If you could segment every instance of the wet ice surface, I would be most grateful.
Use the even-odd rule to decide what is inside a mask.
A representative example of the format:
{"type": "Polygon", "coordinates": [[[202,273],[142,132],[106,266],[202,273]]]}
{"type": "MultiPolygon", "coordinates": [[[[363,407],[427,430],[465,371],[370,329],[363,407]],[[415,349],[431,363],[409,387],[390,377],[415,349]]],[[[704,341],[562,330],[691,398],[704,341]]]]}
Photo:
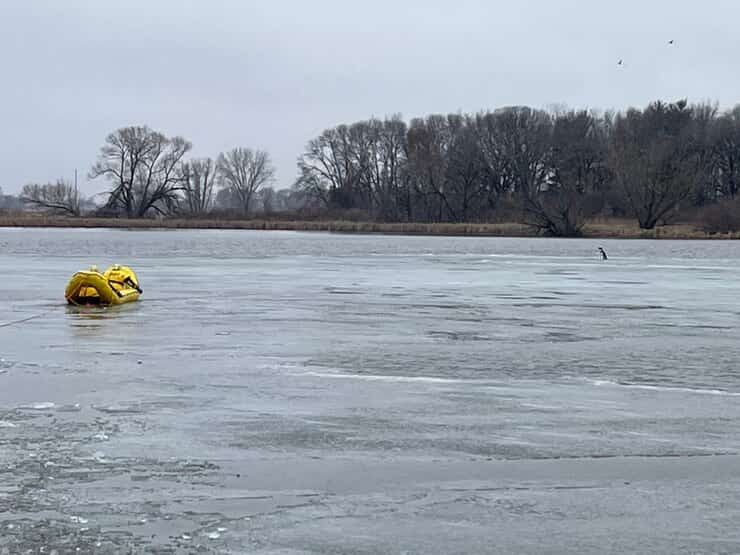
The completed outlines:
{"type": "Polygon", "coordinates": [[[740,306],[740,243],[608,241],[345,236],[270,232],[19,230],[0,230],[0,419],[0,552],[117,553],[574,553],[695,553],[740,551],[740,398],[738,320],[740,306]],[[63,285],[77,268],[118,262],[133,265],[145,290],[141,302],[113,309],[69,309],[62,302],[63,285]],[[597,245],[604,245],[611,259],[599,261],[597,245]]]}

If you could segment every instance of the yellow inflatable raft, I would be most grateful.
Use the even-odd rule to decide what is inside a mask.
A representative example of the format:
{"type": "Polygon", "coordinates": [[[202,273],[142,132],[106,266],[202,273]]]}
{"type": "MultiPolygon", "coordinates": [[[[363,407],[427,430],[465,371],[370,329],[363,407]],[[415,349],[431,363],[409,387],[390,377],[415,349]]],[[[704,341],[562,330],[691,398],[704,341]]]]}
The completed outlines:
{"type": "Polygon", "coordinates": [[[94,265],[88,270],[78,271],[72,276],[65,290],[65,298],[69,304],[80,305],[116,305],[134,301],[138,299],[142,292],[134,272],[128,266],[113,265],[101,274],[94,265]]]}

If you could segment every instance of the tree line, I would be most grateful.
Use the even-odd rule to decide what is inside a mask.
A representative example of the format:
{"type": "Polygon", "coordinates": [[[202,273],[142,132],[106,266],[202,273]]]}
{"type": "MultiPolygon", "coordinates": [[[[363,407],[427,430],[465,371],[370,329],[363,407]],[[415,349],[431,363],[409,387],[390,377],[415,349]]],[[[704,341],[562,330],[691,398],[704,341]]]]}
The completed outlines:
{"type": "Polygon", "coordinates": [[[180,136],[168,137],[144,126],[122,128],[108,136],[89,175],[93,179],[104,178],[110,185],[105,209],[114,214],[121,213],[128,217],[145,217],[150,214],[168,215],[173,214],[197,215],[206,214],[213,208],[216,195],[216,186],[226,193],[234,207],[244,215],[248,215],[259,192],[273,181],[275,171],[268,152],[239,147],[218,155],[216,159],[208,158],[185,159],[193,144],[180,136]]]}
{"type": "Polygon", "coordinates": [[[736,196],[740,182],[740,107],[721,113],[711,104],[689,104],[684,99],[674,103],[654,102],[642,109],[600,114],[590,110],[540,110],[527,107],[512,107],[474,114],[432,115],[405,123],[400,117],[368,120],[329,129],[310,142],[300,159],[297,186],[324,208],[360,209],[371,218],[391,221],[462,222],[508,219],[521,221],[550,235],[577,236],[587,218],[602,214],[635,217],[643,230],[671,220],[682,208],[699,207],[736,196]]]}
{"type": "MultiPolygon", "coordinates": [[[[88,177],[108,182],[104,205],[97,213],[124,217],[225,215],[227,211],[245,218],[254,213],[288,210],[389,222],[452,222],[519,221],[550,235],[577,236],[587,219],[600,215],[632,217],[646,230],[670,221],[683,211],[731,202],[740,191],[740,106],[721,113],[715,104],[679,102],[656,101],[641,109],[601,113],[591,110],[544,110],[518,106],[471,114],[431,115],[406,122],[399,116],[367,120],[328,129],[308,142],[297,163],[298,177],[290,189],[273,190],[275,169],[267,152],[240,146],[213,158],[187,159],[193,145],[183,137],[168,137],[145,126],[123,128],[108,134],[88,177]]],[[[55,183],[25,185],[20,198],[25,204],[77,216],[83,211],[83,200],[71,183],[61,180],[55,183]]]]}
{"type": "MultiPolygon", "coordinates": [[[[108,185],[104,205],[93,210],[96,215],[139,218],[157,215],[199,216],[211,213],[217,207],[246,217],[251,213],[258,199],[263,209],[275,204],[282,196],[275,193],[270,186],[274,180],[275,169],[267,152],[244,147],[236,147],[213,158],[186,158],[193,145],[181,136],[169,137],[146,126],[132,126],[119,129],[108,135],[88,175],[92,179],[104,180],[108,185]]],[[[60,179],[53,183],[24,185],[19,201],[38,209],[74,216],[82,214],[84,202],[76,186],[66,180],[60,179]]]]}

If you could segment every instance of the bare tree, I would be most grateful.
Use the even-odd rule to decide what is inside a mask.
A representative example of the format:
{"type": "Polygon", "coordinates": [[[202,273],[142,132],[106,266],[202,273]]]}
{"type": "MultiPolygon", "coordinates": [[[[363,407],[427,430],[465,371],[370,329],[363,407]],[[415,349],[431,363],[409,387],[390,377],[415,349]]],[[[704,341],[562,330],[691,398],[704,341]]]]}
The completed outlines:
{"type": "MultiPolygon", "coordinates": [[[[717,136],[716,132],[719,122],[718,117],[718,105],[706,102],[691,105],[691,124],[686,135],[691,144],[691,154],[689,166],[693,165],[689,170],[694,181],[690,195],[686,200],[695,206],[702,206],[717,200],[720,180],[718,169],[719,163],[715,149],[717,136]]],[[[668,217],[678,215],[675,211],[668,213],[668,217]]],[[[664,217],[663,222],[668,221],[664,217]]]]}
{"type": "Polygon", "coordinates": [[[213,204],[213,190],[216,177],[216,165],[211,158],[206,158],[202,159],[195,159],[183,164],[183,184],[184,204],[189,214],[198,215],[207,213],[211,208],[213,204]]]}
{"type": "Polygon", "coordinates": [[[550,235],[578,235],[588,218],[600,212],[621,216],[635,215],[641,227],[649,228],[668,221],[685,205],[701,206],[740,193],[740,108],[718,116],[715,105],[692,105],[682,101],[670,104],[656,102],[641,110],[632,110],[616,115],[553,108],[547,111],[518,106],[473,115],[433,115],[412,120],[407,127],[399,116],[384,120],[371,119],[328,129],[309,142],[298,162],[299,176],[292,196],[310,210],[356,210],[369,218],[386,220],[465,221],[514,217],[550,235]]]}
{"type": "Polygon", "coordinates": [[[450,158],[449,153],[452,143],[455,128],[459,125],[459,116],[432,115],[423,119],[419,118],[411,121],[408,132],[408,165],[415,197],[421,202],[426,218],[431,221],[454,221],[458,218],[450,199],[451,188],[448,180],[450,176],[449,167],[450,158]]]}
{"type": "Polygon", "coordinates": [[[405,164],[406,156],[406,125],[398,115],[384,120],[372,119],[325,130],[320,136],[310,141],[298,162],[299,175],[296,186],[299,190],[323,204],[326,208],[357,209],[365,211],[369,217],[395,221],[401,217],[401,205],[406,204],[403,212],[409,213],[410,209],[406,185],[408,181],[405,164]]]}
{"type": "Polygon", "coordinates": [[[471,124],[477,137],[477,144],[484,169],[486,182],[484,202],[486,211],[490,212],[495,211],[501,198],[516,191],[516,184],[514,179],[511,161],[504,147],[499,128],[499,115],[491,112],[477,114],[471,124]]]}
{"type": "Polygon", "coordinates": [[[550,194],[551,181],[553,173],[552,162],[552,148],[553,118],[550,113],[526,107],[515,106],[498,110],[490,116],[487,144],[483,148],[485,158],[490,159],[489,166],[500,190],[506,191],[520,201],[523,222],[544,232],[557,234],[542,215],[545,211],[545,201],[550,194]]]}
{"type": "Polygon", "coordinates": [[[398,115],[384,120],[374,119],[357,123],[350,127],[351,152],[353,165],[359,181],[359,194],[356,198],[357,207],[366,209],[372,215],[385,220],[396,221],[403,217],[403,213],[408,213],[408,205],[402,211],[402,205],[407,204],[408,198],[405,192],[407,182],[404,170],[406,155],[406,125],[398,115]]]}
{"type": "Polygon", "coordinates": [[[610,154],[610,162],[618,183],[624,192],[641,228],[650,230],[681,202],[690,195],[701,169],[697,161],[700,152],[695,139],[694,112],[684,100],[669,104],[658,102],[652,103],[643,111],[632,109],[616,118],[610,154]]]}
{"type": "Polygon", "coordinates": [[[381,211],[386,219],[395,220],[402,219],[411,220],[413,215],[410,191],[409,174],[407,170],[408,155],[407,126],[399,114],[385,119],[380,127],[378,142],[379,161],[382,174],[380,195],[381,203],[381,211]]]}
{"type": "Polygon", "coordinates": [[[349,126],[341,125],[335,128],[325,130],[319,137],[309,141],[305,151],[298,161],[299,176],[296,182],[296,188],[304,193],[310,198],[316,199],[328,208],[353,208],[357,190],[360,185],[361,170],[358,166],[351,143],[349,126]]]}
{"type": "Polygon", "coordinates": [[[412,120],[407,135],[406,158],[407,166],[405,172],[413,190],[413,198],[419,203],[428,220],[457,222],[466,221],[479,217],[485,208],[486,189],[488,182],[487,170],[472,117],[450,114],[445,116],[437,115],[412,120]]]}
{"type": "Polygon", "coordinates": [[[80,198],[78,189],[75,185],[59,178],[56,183],[40,184],[30,184],[23,186],[21,194],[21,200],[27,204],[51,212],[61,214],[66,214],[76,216],[80,216],[80,198]]]}
{"type": "Polygon", "coordinates": [[[263,187],[259,193],[260,200],[262,205],[262,209],[265,214],[272,214],[275,210],[275,204],[277,196],[274,188],[270,187],[263,187]]]}
{"type": "Polygon", "coordinates": [[[120,209],[129,217],[142,217],[151,211],[163,214],[170,210],[178,201],[178,192],[183,189],[184,177],[181,166],[183,157],[191,148],[191,143],[180,137],[169,138],[144,126],[122,128],[109,134],[90,173],[92,179],[103,176],[113,185],[109,192],[108,207],[115,209],[120,209]]]}
{"type": "Polygon", "coordinates": [[[606,163],[607,139],[608,127],[606,121],[586,111],[565,111],[554,116],[551,157],[551,175],[546,192],[542,193],[531,206],[529,213],[540,229],[545,230],[549,235],[566,236],[579,235],[587,217],[593,216],[601,207],[601,193],[610,176],[606,163]]]}
{"type": "Polygon", "coordinates": [[[716,122],[714,129],[712,145],[713,158],[715,164],[718,193],[724,197],[734,198],[740,191],[740,104],[732,110],[721,115],[716,122]]]}
{"type": "Polygon", "coordinates": [[[241,209],[244,215],[248,214],[255,195],[260,189],[273,181],[275,173],[269,154],[265,151],[239,147],[219,155],[217,166],[220,180],[224,187],[228,188],[239,200],[241,209]]]}
{"type": "Polygon", "coordinates": [[[466,117],[462,119],[453,119],[457,123],[452,128],[451,142],[448,153],[447,178],[448,195],[455,221],[465,222],[479,217],[485,210],[488,183],[488,168],[484,159],[472,118],[466,117]]]}

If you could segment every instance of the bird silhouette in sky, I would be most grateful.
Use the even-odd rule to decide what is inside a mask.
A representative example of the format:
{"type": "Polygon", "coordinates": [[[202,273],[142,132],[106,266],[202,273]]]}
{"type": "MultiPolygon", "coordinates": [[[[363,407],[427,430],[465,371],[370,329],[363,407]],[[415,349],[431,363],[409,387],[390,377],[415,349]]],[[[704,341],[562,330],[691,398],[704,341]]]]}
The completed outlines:
{"type": "MultiPolygon", "coordinates": [[[[670,39],[667,43],[670,47],[671,46],[675,45],[675,41],[674,39],[670,39]]],[[[617,66],[620,67],[624,65],[623,63],[623,59],[620,58],[617,63],[617,66]]]]}

